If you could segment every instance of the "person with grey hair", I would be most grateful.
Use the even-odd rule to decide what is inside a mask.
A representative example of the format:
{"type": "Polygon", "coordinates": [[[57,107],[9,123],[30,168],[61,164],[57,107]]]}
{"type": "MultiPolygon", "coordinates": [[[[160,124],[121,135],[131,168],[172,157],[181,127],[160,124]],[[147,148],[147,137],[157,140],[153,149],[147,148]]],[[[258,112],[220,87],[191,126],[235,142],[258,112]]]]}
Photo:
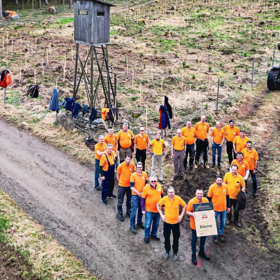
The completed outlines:
{"type": "Polygon", "coordinates": [[[186,138],[183,136],[182,135],[181,129],[178,129],[177,131],[177,135],[172,138],[172,145],[171,154],[173,161],[175,173],[174,180],[176,180],[179,178],[181,181],[183,178],[184,168],[183,163],[186,152],[186,138]]]}
{"type": "Polygon", "coordinates": [[[212,151],[212,165],[213,169],[215,167],[216,159],[216,151],[218,151],[218,160],[217,158],[218,164],[218,168],[221,169],[221,160],[222,146],[226,137],[224,130],[221,128],[221,124],[218,120],[216,123],[216,128],[213,129],[211,133],[212,151]]]}
{"type": "Polygon", "coordinates": [[[158,201],[161,199],[163,192],[161,185],[157,182],[157,177],[155,176],[150,176],[150,183],[145,186],[143,190],[141,201],[142,214],[145,215],[145,220],[144,239],[145,243],[149,243],[151,237],[157,240],[161,240],[157,233],[159,224],[160,216],[156,205],[157,205],[158,201]],[[151,231],[151,227],[152,225],[152,229],[151,231]]]}
{"type": "Polygon", "coordinates": [[[170,240],[171,230],[173,234],[173,246],[172,244],[173,252],[173,259],[176,260],[178,259],[177,253],[178,253],[180,233],[180,223],[183,218],[186,208],[186,204],[184,200],[180,197],[175,195],[175,191],[173,187],[169,185],[167,192],[167,196],[161,199],[157,204],[157,208],[160,215],[164,223],[163,229],[163,233],[165,240],[165,250],[164,259],[168,259],[171,247],[170,240]],[[179,214],[180,206],[183,207],[180,216],[179,214]],[[164,208],[165,215],[162,212],[162,208],[164,208]]]}
{"type": "Polygon", "coordinates": [[[123,124],[123,129],[119,131],[117,135],[117,139],[119,144],[119,151],[120,163],[122,163],[128,155],[131,159],[132,157],[132,152],[131,147],[133,143],[134,136],[132,131],[128,129],[128,124],[129,123],[125,122],[123,124]]]}
{"type": "Polygon", "coordinates": [[[106,148],[106,144],[104,142],[104,137],[103,135],[99,135],[98,142],[95,146],[95,189],[99,191],[101,191],[101,189],[99,185],[99,177],[100,173],[99,172],[99,165],[101,156],[105,153],[106,148]]]}

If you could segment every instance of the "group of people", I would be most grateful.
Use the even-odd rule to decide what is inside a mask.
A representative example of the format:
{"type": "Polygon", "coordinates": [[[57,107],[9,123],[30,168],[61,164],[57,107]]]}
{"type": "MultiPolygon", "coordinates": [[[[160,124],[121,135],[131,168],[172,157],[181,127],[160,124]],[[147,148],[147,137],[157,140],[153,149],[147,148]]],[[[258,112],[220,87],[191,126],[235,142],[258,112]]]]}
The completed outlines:
{"type": "MultiPolygon", "coordinates": [[[[218,235],[213,237],[213,241],[216,245],[219,239],[222,243],[226,240],[223,234],[225,225],[233,222],[238,227],[242,227],[239,218],[239,207],[237,196],[240,191],[245,192],[245,188],[249,174],[252,176],[254,196],[257,196],[257,187],[256,172],[258,157],[256,150],[252,148],[252,143],[249,138],[245,136],[245,131],[239,129],[231,119],[228,125],[222,128],[220,122],[216,122],[216,127],[211,131],[212,155],[212,165],[214,169],[216,162],[216,155],[218,151],[218,168],[221,168],[221,155],[223,143],[226,139],[227,151],[230,167],[230,172],[226,173],[224,177],[218,175],[214,184],[209,187],[207,198],[203,196],[203,190],[198,188],[194,197],[187,204],[183,199],[176,195],[173,187],[168,187],[167,196],[163,196],[162,183],[164,185],[162,169],[163,158],[166,152],[167,146],[161,135],[160,131],[156,133],[155,138],[151,142],[143,126],[135,137],[133,133],[128,127],[128,123],[123,123],[123,129],[119,131],[117,135],[113,134],[113,129],[109,129],[106,137],[100,136],[95,147],[95,188],[101,192],[102,203],[107,206],[107,198],[116,198],[113,192],[115,180],[115,169],[117,174],[118,188],[118,199],[117,208],[119,221],[124,221],[123,208],[124,199],[126,195],[126,214],[130,219],[130,229],[133,234],[137,234],[138,229],[144,229],[144,242],[149,243],[151,238],[159,241],[158,229],[160,218],[164,221],[163,232],[165,240],[165,251],[164,258],[168,259],[171,248],[170,237],[172,231],[173,237],[173,259],[177,260],[180,232],[180,223],[185,213],[190,216],[190,225],[192,232],[192,262],[197,265],[196,252],[196,246],[197,238],[194,218],[196,214],[193,210],[193,204],[212,201],[217,223],[220,216],[218,235]],[[149,178],[145,170],[146,155],[152,155],[151,174],[149,178]],[[132,160],[133,154],[136,158],[136,167],[132,160]],[[159,181],[155,175],[157,165],[159,181]],[[99,186],[99,177],[101,177],[102,187],[99,186]],[[145,215],[145,223],[143,223],[143,215],[145,215]],[[232,222],[232,207],[234,215],[232,222]],[[116,155],[119,150],[119,157],[116,155]],[[182,209],[180,214],[180,205],[182,209]]],[[[189,119],[185,128],[177,130],[177,135],[172,138],[171,154],[174,166],[174,180],[182,179],[189,163],[190,172],[194,174],[194,169],[198,168],[200,158],[202,155],[205,168],[209,169],[207,153],[209,146],[208,138],[209,126],[203,114],[200,121],[193,128],[189,119]]],[[[204,251],[206,237],[201,237],[199,256],[207,260],[211,259],[204,251]]]]}

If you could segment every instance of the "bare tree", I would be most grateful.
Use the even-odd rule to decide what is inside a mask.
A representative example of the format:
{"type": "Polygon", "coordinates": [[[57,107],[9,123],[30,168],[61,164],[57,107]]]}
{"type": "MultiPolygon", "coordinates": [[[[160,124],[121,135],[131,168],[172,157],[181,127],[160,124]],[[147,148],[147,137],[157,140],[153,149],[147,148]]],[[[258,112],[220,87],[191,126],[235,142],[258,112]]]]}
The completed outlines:
{"type": "Polygon", "coordinates": [[[22,0],[22,9],[24,9],[24,0],[22,0]]]}
{"type": "Polygon", "coordinates": [[[0,18],[2,18],[2,0],[0,0],[0,18]]]}
{"type": "Polygon", "coordinates": [[[18,0],[15,0],[16,5],[18,5],[18,0]]]}
{"type": "Polygon", "coordinates": [[[48,0],[45,0],[45,5],[49,5],[48,0]]]}
{"type": "Polygon", "coordinates": [[[73,0],[69,0],[69,9],[72,9],[73,4],[73,0]]]}
{"type": "Polygon", "coordinates": [[[41,9],[42,7],[42,5],[41,0],[38,0],[38,8],[41,9]]]}

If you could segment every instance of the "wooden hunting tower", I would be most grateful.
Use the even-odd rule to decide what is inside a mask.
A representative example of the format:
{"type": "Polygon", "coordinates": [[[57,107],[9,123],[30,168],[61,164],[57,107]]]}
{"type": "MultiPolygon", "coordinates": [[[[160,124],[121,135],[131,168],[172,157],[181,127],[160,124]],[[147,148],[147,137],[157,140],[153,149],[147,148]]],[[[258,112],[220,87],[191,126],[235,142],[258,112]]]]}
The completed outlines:
{"type": "Polygon", "coordinates": [[[109,107],[111,104],[116,106],[117,102],[116,97],[116,75],[114,75],[114,84],[112,81],[112,72],[109,66],[108,57],[108,49],[107,47],[110,41],[110,7],[115,5],[96,0],[75,0],[74,23],[74,35],[76,46],[76,56],[75,71],[73,95],[76,96],[80,85],[81,80],[83,80],[88,97],[89,105],[91,107],[95,107],[97,100],[100,85],[102,85],[102,89],[105,99],[104,107],[109,107]],[[81,58],[79,47],[80,44],[89,46],[89,50],[86,51],[86,57],[84,63],[81,58]],[[88,66],[89,65],[89,73],[87,73],[88,66]]]}

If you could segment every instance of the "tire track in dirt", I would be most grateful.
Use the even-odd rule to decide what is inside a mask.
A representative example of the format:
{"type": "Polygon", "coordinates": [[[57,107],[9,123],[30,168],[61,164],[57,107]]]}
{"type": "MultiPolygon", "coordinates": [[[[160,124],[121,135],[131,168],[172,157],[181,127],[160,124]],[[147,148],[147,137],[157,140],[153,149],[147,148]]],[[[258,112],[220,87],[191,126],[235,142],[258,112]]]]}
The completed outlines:
{"type": "MultiPolygon", "coordinates": [[[[95,191],[93,187],[93,168],[80,163],[64,154],[57,149],[26,133],[0,120],[0,130],[1,140],[0,151],[1,155],[0,168],[0,188],[7,193],[30,215],[46,228],[49,233],[78,257],[91,272],[103,279],[140,279],[197,279],[203,277],[209,279],[277,279],[278,269],[276,264],[270,262],[269,258],[250,245],[245,243],[242,236],[227,229],[226,234],[228,238],[227,243],[214,246],[212,240],[208,238],[206,247],[210,252],[211,262],[201,261],[201,267],[192,266],[190,258],[190,230],[187,225],[188,220],[185,216],[181,230],[179,261],[175,262],[170,258],[167,262],[163,258],[164,251],[161,222],[160,227],[161,242],[153,241],[148,245],[143,242],[143,232],[139,230],[136,236],[130,233],[128,217],[122,224],[117,218],[116,211],[116,200],[110,200],[107,207],[101,204],[100,193],[95,191]],[[258,266],[254,265],[257,258],[258,266]]],[[[199,184],[203,184],[204,177],[210,180],[213,174],[196,174],[199,184]]],[[[191,183],[196,187],[196,180],[191,183]]]]}

